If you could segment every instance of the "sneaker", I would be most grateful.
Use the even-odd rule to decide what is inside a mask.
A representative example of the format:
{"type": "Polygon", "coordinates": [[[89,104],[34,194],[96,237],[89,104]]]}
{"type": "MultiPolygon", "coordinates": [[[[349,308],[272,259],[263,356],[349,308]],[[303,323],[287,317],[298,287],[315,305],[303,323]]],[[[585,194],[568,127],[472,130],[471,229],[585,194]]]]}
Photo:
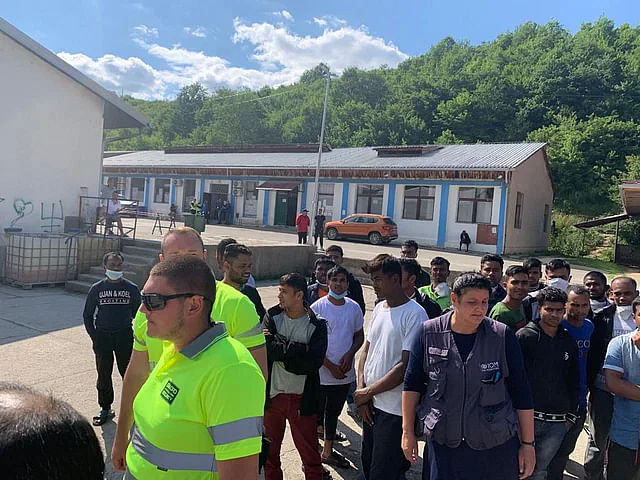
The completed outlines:
{"type": "Polygon", "coordinates": [[[92,418],[92,424],[95,426],[100,426],[107,422],[109,420],[115,417],[115,413],[114,411],[109,409],[109,410],[102,409],[99,413],[92,418]]]}

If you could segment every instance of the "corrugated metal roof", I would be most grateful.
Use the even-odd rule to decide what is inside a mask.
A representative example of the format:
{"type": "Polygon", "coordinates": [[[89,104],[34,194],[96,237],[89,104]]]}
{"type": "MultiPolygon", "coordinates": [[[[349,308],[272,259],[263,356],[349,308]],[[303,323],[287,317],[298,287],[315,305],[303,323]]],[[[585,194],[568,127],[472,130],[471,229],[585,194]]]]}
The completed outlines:
{"type": "MultiPolygon", "coordinates": [[[[350,148],[338,148],[322,154],[322,169],[407,170],[506,170],[515,168],[547,144],[541,143],[506,144],[443,145],[442,148],[424,153],[419,156],[393,158],[377,156],[377,152],[372,147],[350,148]]],[[[110,167],[165,168],[205,168],[209,167],[236,168],[272,168],[276,169],[291,168],[315,168],[317,160],[317,153],[222,153],[166,154],[162,151],[142,151],[104,159],[104,165],[110,167]]]]}

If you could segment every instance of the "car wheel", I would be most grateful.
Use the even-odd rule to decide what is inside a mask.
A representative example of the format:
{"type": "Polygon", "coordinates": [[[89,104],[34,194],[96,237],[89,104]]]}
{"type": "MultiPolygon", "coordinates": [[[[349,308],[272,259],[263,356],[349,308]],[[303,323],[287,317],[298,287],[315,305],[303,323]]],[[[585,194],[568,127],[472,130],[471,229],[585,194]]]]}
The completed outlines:
{"type": "Polygon", "coordinates": [[[382,237],[380,233],[373,231],[375,232],[371,232],[368,236],[370,243],[374,245],[378,245],[382,243],[382,237]]]}
{"type": "Polygon", "coordinates": [[[333,228],[329,228],[326,233],[328,239],[330,240],[334,240],[338,237],[338,233],[337,229],[333,228]]]}

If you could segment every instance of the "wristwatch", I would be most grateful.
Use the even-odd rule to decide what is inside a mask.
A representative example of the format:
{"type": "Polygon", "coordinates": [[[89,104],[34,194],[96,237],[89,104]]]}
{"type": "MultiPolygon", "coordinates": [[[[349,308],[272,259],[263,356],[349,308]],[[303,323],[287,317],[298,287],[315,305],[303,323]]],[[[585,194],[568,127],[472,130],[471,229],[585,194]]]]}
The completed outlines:
{"type": "Polygon", "coordinates": [[[521,440],[521,445],[525,445],[535,447],[535,441],[530,442],[522,441],[521,440]]]}

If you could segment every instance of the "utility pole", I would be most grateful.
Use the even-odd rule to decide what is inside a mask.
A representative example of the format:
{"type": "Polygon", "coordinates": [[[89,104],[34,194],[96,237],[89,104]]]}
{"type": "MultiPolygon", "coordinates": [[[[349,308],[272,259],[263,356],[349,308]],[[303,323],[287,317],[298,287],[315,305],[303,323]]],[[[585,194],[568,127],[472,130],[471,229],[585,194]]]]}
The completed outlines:
{"type": "Polygon", "coordinates": [[[326,74],[327,78],[321,126],[320,139],[317,162],[315,174],[314,193],[312,205],[311,218],[310,224],[312,227],[311,234],[308,238],[309,244],[313,242],[312,238],[316,228],[315,224],[316,222],[315,218],[318,210],[319,190],[319,181],[321,161],[324,140],[326,117],[331,74],[328,65],[326,68],[326,74]]]}

